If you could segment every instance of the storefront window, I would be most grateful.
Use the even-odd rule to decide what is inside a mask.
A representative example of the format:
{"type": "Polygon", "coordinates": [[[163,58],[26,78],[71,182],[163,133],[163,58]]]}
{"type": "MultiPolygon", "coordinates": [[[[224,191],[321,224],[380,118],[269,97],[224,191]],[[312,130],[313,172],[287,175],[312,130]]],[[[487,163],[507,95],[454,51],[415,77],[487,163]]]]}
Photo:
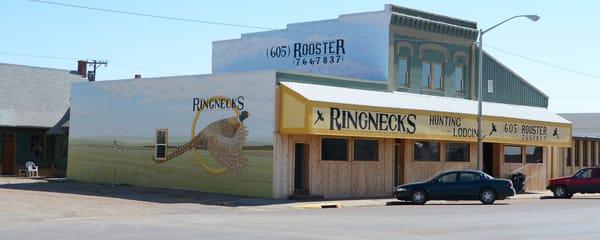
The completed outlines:
{"type": "Polygon", "coordinates": [[[464,67],[462,66],[458,67],[456,67],[455,70],[454,75],[455,73],[455,83],[454,81],[455,87],[455,91],[458,93],[464,94],[465,91],[464,86],[464,70],[463,72],[464,67]]]}
{"type": "Polygon", "coordinates": [[[526,149],[526,163],[543,163],[543,148],[541,147],[527,146],[526,149]]]}
{"type": "Polygon", "coordinates": [[[567,148],[566,164],[568,166],[572,166],[572,150],[571,148],[567,148]]]}
{"type": "Polygon", "coordinates": [[[378,161],[378,141],[376,140],[354,140],[354,160],[359,161],[378,161]]]}
{"type": "Polygon", "coordinates": [[[168,130],[164,129],[160,129],[156,130],[156,135],[155,154],[155,158],[158,160],[164,160],[166,157],[167,142],[168,134],[168,130]]]}
{"type": "Polygon", "coordinates": [[[415,141],[414,144],[414,160],[417,161],[440,161],[440,142],[434,141],[415,141]]]}
{"type": "Polygon", "coordinates": [[[398,58],[397,64],[396,75],[396,87],[406,87],[408,86],[409,72],[409,68],[408,59],[404,58],[398,58]]]}
{"type": "Polygon", "coordinates": [[[522,163],[522,147],[518,146],[504,146],[504,158],[506,163],[522,163]]]}
{"type": "Polygon", "coordinates": [[[328,138],[322,138],[321,160],[348,161],[348,139],[328,138]]]}
{"type": "Polygon", "coordinates": [[[579,145],[580,141],[575,141],[574,156],[574,165],[578,167],[580,166],[580,149],[579,145]]]}
{"type": "Polygon", "coordinates": [[[598,166],[598,162],[597,153],[598,150],[596,146],[596,142],[592,142],[592,151],[591,149],[592,157],[592,162],[594,166],[598,166]]]}
{"type": "Polygon", "coordinates": [[[32,135],[30,144],[31,148],[31,155],[33,160],[39,160],[44,158],[44,138],[40,135],[32,135]]]}
{"type": "Polygon", "coordinates": [[[469,144],[467,143],[449,143],[447,144],[446,153],[446,161],[459,162],[468,162],[469,160],[469,144]]]}
{"type": "Polygon", "coordinates": [[[582,141],[583,147],[583,151],[582,166],[587,168],[589,160],[588,157],[588,142],[586,141],[582,141]]]}

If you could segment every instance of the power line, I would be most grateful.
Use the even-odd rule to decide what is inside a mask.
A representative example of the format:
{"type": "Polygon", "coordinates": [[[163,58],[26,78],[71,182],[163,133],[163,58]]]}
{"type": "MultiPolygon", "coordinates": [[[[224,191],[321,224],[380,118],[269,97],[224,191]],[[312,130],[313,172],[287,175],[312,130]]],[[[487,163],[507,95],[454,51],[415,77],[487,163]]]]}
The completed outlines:
{"type": "Polygon", "coordinates": [[[67,7],[83,9],[99,11],[113,13],[121,14],[138,16],[155,18],[171,20],[189,22],[208,24],[225,26],[247,28],[265,30],[277,30],[272,28],[257,26],[237,24],[219,22],[202,20],[192,19],[188,18],[174,17],[134,12],[129,11],[117,10],[102,8],[92,7],[80,5],[70,4],[49,1],[37,0],[28,0],[28,1],[47,4],[60,6],[67,7]]]}
{"type": "Polygon", "coordinates": [[[514,56],[538,63],[556,68],[574,73],[582,75],[589,77],[600,79],[600,75],[598,75],[587,73],[569,68],[550,63],[540,60],[529,57],[514,53],[504,50],[488,45],[486,45],[486,47],[514,56]]]}
{"type": "Polygon", "coordinates": [[[4,55],[21,57],[25,57],[42,58],[54,59],[65,60],[78,60],[78,58],[67,57],[53,56],[40,55],[24,54],[20,53],[4,52],[0,52],[0,55],[4,55]]]}
{"type": "MultiPolygon", "coordinates": [[[[31,2],[67,7],[90,10],[121,14],[170,20],[206,24],[246,28],[272,31],[279,30],[296,33],[328,35],[327,33],[317,32],[308,32],[285,29],[279,29],[268,27],[228,23],[177,17],[159,15],[135,12],[102,8],[92,7],[80,5],[62,3],[42,0],[27,0],[31,2]]],[[[550,63],[504,50],[488,45],[485,46],[495,50],[511,55],[552,67],[589,77],[600,79],[600,75],[597,75],[580,71],[550,63]]],[[[393,38],[393,40],[402,41],[425,42],[443,43],[462,44],[472,44],[475,42],[469,40],[461,41],[445,41],[429,40],[406,38],[393,38]]],[[[384,37],[374,36],[365,36],[351,35],[343,34],[346,36],[376,39],[384,39],[384,37]]],[[[331,35],[340,36],[341,34],[328,34],[331,35]]],[[[55,58],[61,59],[59,56],[55,58]]]]}
{"type": "MultiPolygon", "coordinates": [[[[374,39],[388,39],[379,36],[348,34],[337,34],[322,32],[298,31],[299,30],[282,29],[253,25],[248,25],[228,23],[214,21],[193,19],[189,18],[176,17],[144,13],[112,9],[92,7],[81,5],[69,4],[50,1],[38,0],[26,0],[32,2],[67,7],[97,11],[120,14],[144,17],[187,22],[215,25],[246,28],[253,29],[271,31],[284,31],[292,33],[307,34],[316,34],[328,36],[333,36],[337,37],[342,36],[347,36],[359,38],[374,39]]],[[[455,41],[428,40],[424,39],[400,38],[391,38],[394,40],[403,40],[417,42],[449,43],[468,45],[473,44],[473,40],[455,41]]]]}

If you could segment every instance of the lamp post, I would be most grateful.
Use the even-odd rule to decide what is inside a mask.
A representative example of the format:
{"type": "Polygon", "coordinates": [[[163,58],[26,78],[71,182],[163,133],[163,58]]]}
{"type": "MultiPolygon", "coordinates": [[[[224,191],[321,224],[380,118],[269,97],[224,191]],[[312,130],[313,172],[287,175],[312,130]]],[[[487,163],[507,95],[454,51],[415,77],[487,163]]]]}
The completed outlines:
{"type": "Polygon", "coordinates": [[[484,136],[482,132],[482,117],[483,81],[483,72],[482,68],[483,48],[482,40],[484,34],[501,25],[511,20],[516,18],[523,17],[527,18],[535,22],[541,18],[537,15],[518,15],[509,18],[485,30],[481,29],[479,31],[479,50],[478,73],[478,108],[477,123],[478,127],[477,136],[477,169],[482,170],[483,166],[482,162],[483,146],[483,142],[484,136]]]}

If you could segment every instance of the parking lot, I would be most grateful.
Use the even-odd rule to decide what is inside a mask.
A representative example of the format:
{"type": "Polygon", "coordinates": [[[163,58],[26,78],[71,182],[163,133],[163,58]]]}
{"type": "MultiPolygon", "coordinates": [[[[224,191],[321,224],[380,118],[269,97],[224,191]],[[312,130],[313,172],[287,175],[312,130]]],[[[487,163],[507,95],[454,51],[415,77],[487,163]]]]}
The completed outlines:
{"type": "Polygon", "coordinates": [[[577,195],[571,200],[524,198],[501,201],[489,207],[475,201],[455,202],[431,202],[424,206],[415,206],[388,199],[333,201],[343,203],[343,207],[338,209],[305,209],[297,206],[307,206],[313,203],[243,198],[226,195],[184,191],[57,181],[20,180],[3,178],[0,187],[0,239],[108,239],[176,239],[183,238],[206,239],[366,239],[400,237],[410,239],[469,239],[598,239],[600,235],[600,220],[597,216],[600,211],[600,197],[596,195],[577,195]]]}

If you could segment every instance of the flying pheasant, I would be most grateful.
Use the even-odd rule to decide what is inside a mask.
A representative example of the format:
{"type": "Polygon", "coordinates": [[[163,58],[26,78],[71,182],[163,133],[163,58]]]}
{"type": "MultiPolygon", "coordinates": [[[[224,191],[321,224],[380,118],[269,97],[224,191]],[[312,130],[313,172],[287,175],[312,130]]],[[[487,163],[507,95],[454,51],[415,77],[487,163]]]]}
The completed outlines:
{"type": "Polygon", "coordinates": [[[205,146],[212,156],[220,163],[235,172],[239,171],[247,165],[247,160],[242,154],[242,148],[246,140],[248,131],[242,122],[249,117],[248,111],[243,111],[237,116],[218,120],[209,124],[188,142],[178,148],[173,152],[168,154],[164,160],[154,160],[158,163],[166,162],[177,157],[194,148],[198,149],[202,146],[205,146]]]}

